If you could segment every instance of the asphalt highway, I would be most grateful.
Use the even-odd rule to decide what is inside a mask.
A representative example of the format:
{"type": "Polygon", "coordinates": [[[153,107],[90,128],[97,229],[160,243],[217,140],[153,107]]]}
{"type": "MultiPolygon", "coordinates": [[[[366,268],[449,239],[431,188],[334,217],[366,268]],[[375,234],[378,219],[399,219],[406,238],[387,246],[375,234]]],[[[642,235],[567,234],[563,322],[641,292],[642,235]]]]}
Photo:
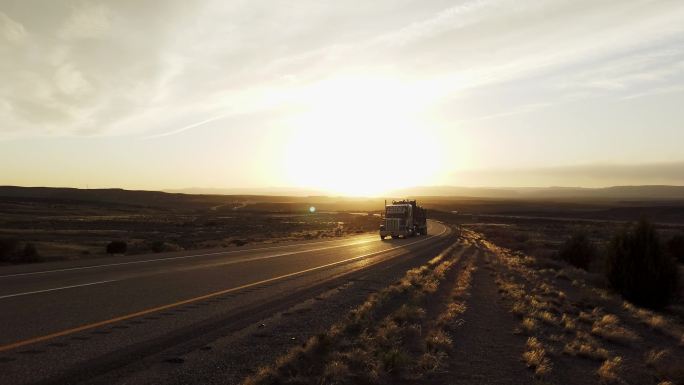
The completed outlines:
{"type": "Polygon", "coordinates": [[[430,221],[428,236],[381,241],[377,235],[364,235],[328,241],[308,241],[230,249],[119,257],[0,268],[0,384],[76,382],[123,365],[127,362],[189,340],[221,332],[221,328],[231,324],[237,325],[277,310],[331,280],[344,278],[360,271],[367,271],[397,258],[408,258],[449,243],[451,236],[449,227],[430,221]]]}

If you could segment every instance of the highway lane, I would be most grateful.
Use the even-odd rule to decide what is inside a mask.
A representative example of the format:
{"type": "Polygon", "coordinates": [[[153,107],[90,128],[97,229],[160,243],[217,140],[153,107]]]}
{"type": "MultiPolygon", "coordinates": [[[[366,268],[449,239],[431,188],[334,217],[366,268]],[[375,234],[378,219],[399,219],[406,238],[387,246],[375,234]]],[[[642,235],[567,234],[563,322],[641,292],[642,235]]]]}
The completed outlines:
{"type": "Polygon", "coordinates": [[[324,242],[308,242],[207,253],[179,253],[161,256],[127,257],[120,260],[89,261],[44,267],[40,265],[0,273],[0,379],[22,377],[31,366],[30,379],[45,379],[61,371],[97,357],[163,337],[181,329],[192,329],[194,325],[228,316],[240,309],[307,288],[312,285],[392,258],[414,254],[432,244],[445,241],[449,231],[445,226],[431,221],[430,228],[431,236],[381,242],[377,236],[363,236],[324,242]],[[42,362],[38,371],[30,362],[42,362]]]}

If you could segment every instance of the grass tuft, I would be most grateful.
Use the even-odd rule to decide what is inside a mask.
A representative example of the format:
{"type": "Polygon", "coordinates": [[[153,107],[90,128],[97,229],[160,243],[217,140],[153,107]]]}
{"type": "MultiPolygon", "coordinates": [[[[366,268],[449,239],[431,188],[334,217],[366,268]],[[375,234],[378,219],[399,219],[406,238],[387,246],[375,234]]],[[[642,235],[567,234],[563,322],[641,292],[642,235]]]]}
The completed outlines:
{"type": "Polygon", "coordinates": [[[551,371],[551,364],[550,360],[547,356],[547,353],[543,346],[536,337],[529,337],[526,346],[526,350],[523,354],[523,358],[526,364],[529,368],[533,369],[536,376],[541,377],[547,374],[551,371]]]}
{"type": "Polygon", "coordinates": [[[598,370],[597,373],[602,384],[619,384],[623,383],[623,382],[619,375],[621,370],[622,364],[622,358],[618,356],[611,359],[606,359],[598,370]]]}

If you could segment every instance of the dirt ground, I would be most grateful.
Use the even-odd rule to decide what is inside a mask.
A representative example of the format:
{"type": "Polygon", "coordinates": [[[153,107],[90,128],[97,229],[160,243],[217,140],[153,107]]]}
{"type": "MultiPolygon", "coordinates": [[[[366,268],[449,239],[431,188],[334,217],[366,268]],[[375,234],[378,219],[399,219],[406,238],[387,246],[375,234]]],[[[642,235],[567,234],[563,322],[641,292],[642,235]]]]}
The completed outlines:
{"type": "Polygon", "coordinates": [[[139,254],[208,248],[237,247],[247,244],[262,243],[273,243],[291,240],[330,238],[378,230],[380,217],[369,212],[309,211],[309,205],[300,205],[296,211],[279,212],[276,208],[269,206],[262,211],[251,206],[227,204],[198,206],[189,204],[173,206],[134,206],[123,204],[106,204],[81,201],[28,200],[24,199],[6,200],[0,199],[0,239],[17,239],[20,248],[27,243],[32,243],[43,260],[59,260],[95,257],[105,255],[107,243],[119,239],[127,243],[127,254],[139,254]]]}
{"type": "Polygon", "coordinates": [[[435,258],[436,262],[408,272],[404,279],[369,295],[368,299],[322,335],[312,336],[305,345],[290,350],[246,380],[246,384],[271,384],[356,383],[387,384],[400,383],[447,384],[684,384],[684,325],[679,318],[666,312],[660,313],[637,307],[595,284],[596,278],[590,273],[575,269],[562,262],[545,260],[497,246],[481,234],[463,229],[461,239],[450,249],[435,258]]]}

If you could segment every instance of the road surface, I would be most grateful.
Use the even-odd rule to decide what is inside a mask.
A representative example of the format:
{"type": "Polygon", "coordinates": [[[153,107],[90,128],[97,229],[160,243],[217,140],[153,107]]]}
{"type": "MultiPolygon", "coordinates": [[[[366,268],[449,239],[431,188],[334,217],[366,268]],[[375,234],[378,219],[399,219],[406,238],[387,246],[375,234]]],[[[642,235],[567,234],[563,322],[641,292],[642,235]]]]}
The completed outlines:
{"type": "Polygon", "coordinates": [[[365,235],[337,240],[297,242],[250,247],[227,251],[187,252],[7,267],[0,270],[0,383],[74,383],[115,370],[150,355],[196,339],[201,340],[237,329],[312,296],[334,281],[349,279],[360,272],[365,273],[400,260],[432,256],[452,240],[451,231],[440,223],[430,222],[429,236],[382,241],[375,235],[365,235]]]}

